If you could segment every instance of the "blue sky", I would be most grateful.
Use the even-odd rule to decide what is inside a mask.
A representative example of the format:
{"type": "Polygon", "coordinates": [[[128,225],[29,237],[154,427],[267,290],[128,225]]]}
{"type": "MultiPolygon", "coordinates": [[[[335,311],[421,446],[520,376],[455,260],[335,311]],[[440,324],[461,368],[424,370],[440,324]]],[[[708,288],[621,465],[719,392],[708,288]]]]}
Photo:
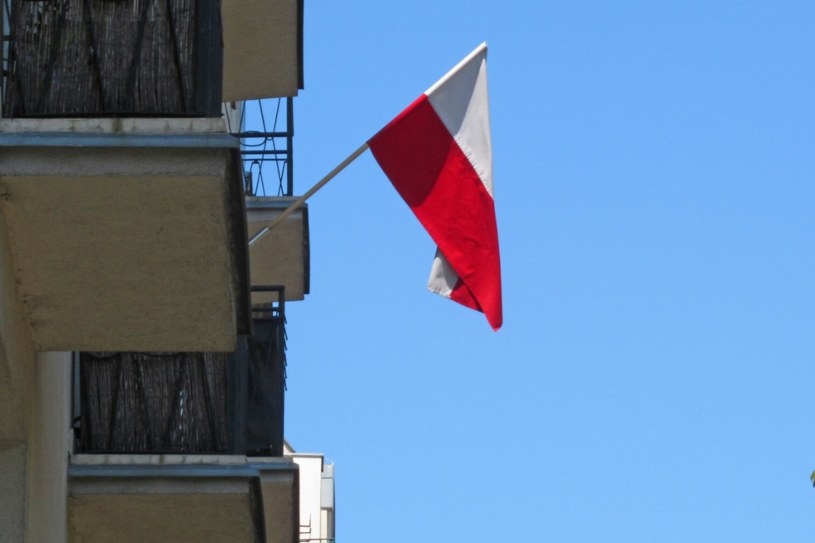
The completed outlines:
{"type": "Polygon", "coordinates": [[[367,152],[310,201],[311,295],[288,309],[289,356],[286,434],[296,450],[324,452],[337,466],[337,538],[346,542],[487,541],[651,542],[811,541],[815,493],[807,478],[815,466],[815,255],[815,76],[815,4],[808,2],[509,2],[416,0],[409,2],[305,3],[305,89],[295,101],[295,190],[302,193],[373,134],[480,42],[488,41],[495,189],[504,282],[504,328],[494,334],[481,315],[424,291],[434,246],[367,152]]]}

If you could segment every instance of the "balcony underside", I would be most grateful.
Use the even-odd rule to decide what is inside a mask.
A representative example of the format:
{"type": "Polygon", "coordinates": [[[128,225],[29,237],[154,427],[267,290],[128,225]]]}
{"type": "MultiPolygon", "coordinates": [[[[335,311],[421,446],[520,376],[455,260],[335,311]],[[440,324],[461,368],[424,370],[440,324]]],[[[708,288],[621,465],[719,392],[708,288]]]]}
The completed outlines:
{"type": "MultiPolygon", "coordinates": [[[[250,275],[252,285],[281,285],[285,287],[286,301],[303,300],[305,295],[309,293],[310,259],[309,244],[308,211],[307,205],[302,206],[265,234],[253,239],[263,228],[268,226],[287,208],[297,199],[292,197],[247,197],[246,201],[249,238],[251,242],[250,249],[250,275]]],[[[277,301],[276,295],[269,293],[252,293],[253,304],[277,301]]]]}
{"type": "Polygon", "coordinates": [[[152,456],[138,457],[118,456],[79,456],[69,469],[68,510],[68,541],[77,543],[165,541],[199,543],[230,541],[252,543],[289,543],[296,541],[299,515],[297,465],[280,459],[247,463],[244,457],[192,457],[152,456]]]}
{"type": "Polygon", "coordinates": [[[38,350],[149,351],[225,351],[234,349],[237,334],[250,331],[249,313],[246,227],[236,140],[224,134],[194,133],[160,135],[111,133],[44,133],[19,132],[0,134],[0,213],[8,231],[18,291],[38,350]]]}

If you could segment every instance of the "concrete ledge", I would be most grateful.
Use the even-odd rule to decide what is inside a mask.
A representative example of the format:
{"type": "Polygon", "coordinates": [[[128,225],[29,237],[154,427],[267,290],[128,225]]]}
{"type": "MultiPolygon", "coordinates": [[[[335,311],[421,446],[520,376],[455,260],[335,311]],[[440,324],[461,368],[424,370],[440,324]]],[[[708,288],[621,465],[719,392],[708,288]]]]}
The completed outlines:
{"type": "Polygon", "coordinates": [[[224,133],[164,133],[160,134],[142,133],[133,133],[43,132],[34,131],[30,132],[0,132],[0,147],[65,148],[197,148],[238,149],[240,145],[239,139],[224,133]]]}
{"type": "Polygon", "coordinates": [[[131,466],[252,466],[265,469],[297,469],[296,465],[289,457],[247,457],[242,455],[170,454],[73,454],[70,460],[71,469],[80,469],[80,466],[118,466],[122,465],[131,466]]]}
{"type": "Polygon", "coordinates": [[[37,350],[156,351],[232,351],[238,335],[251,332],[247,235],[238,141],[225,133],[175,134],[95,134],[36,132],[28,133],[0,133],[0,207],[8,230],[18,293],[37,350]]]}
{"type": "Polygon", "coordinates": [[[252,543],[263,540],[263,525],[256,520],[259,516],[254,507],[255,499],[247,481],[240,488],[216,493],[206,492],[157,493],[92,494],[70,495],[68,501],[68,543],[142,543],[148,541],[171,541],[175,543],[219,543],[227,541],[252,543]]]}
{"type": "Polygon", "coordinates": [[[237,541],[275,543],[291,543],[297,541],[299,512],[299,467],[287,458],[251,458],[227,455],[129,455],[73,455],[68,471],[69,479],[68,513],[69,541],[82,543],[116,541],[128,543],[146,541],[205,542],[237,541]]]}
{"type": "Polygon", "coordinates": [[[178,117],[156,118],[92,118],[28,118],[0,119],[0,132],[19,133],[46,132],[75,133],[155,133],[159,134],[176,133],[222,133],[226,132],[223,118],[182,118],[178,117]]]}

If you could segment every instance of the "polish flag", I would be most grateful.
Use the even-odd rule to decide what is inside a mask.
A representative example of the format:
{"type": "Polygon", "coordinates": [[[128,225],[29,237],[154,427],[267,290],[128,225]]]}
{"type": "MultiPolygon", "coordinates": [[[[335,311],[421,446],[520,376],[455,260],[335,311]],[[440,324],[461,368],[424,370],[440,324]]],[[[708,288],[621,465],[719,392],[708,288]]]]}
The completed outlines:
{"type": "Polygon", "coordinates": [[[428,284],[429,290],[483,313],[494,330],[502,326],[502,305],[499,248],[493,196],[493,179],[486,64],[487,46],[483,43],[415,101],[368,142],[373,155],[389,179],[437,245],[437,249],[428,284]]]}

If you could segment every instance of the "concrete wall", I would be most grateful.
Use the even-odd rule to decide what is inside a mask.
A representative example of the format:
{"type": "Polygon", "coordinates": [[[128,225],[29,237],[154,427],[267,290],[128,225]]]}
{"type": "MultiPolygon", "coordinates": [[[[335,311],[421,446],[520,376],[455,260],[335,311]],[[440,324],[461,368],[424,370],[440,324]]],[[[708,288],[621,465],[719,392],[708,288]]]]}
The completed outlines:
{"type": "Polygon", "coordinates": [[[4,215],[0,212],[0,442],[23,442],[26,438],[29,412],[27,404],[34,386],[35,354],[28,326],[25,321],[23,309],[18,293],[13,254],[4,215]]]}
{"type": "Polygon", "coordinates": [[[18,543],[24,540],[25,525],[27,440],[31,416],[31,405],[34,394],[35,363],[36,357],[17,291],[12,253],[4,216],[0,213],[0,543],[18,543]]]}
{"type": "Polygon", "coordinates": [[[66,509],[68,457],[71,444],[70,413],[70,353],[42,353],[36,357],[36,385],[31,389],[26,406],[28,425],[26,440],[0,441],[0,543],[64,543],[66,539],[66,509]]]}
{"type": "Polygon", "coordinates": [[[26,543],[64,543],[66,539],[67,475],[69,454],[71,449],[71,353],[50,352],[38,354],[36,389],[27,450],[27,464],[26,543]]]}
{"type": "Polygon", "coordinates": [[[24,494],[25,486],[25,460],[26,452],[25,445],[21,443],[6,443],[0,445],[0,543],[18,543],[24,540],[24,532],[25,524],[24,520],[25,506],[24,494]]]}
{"type": "Polygon", "coordinates": [[[20,299],[15,266],[4,215],[0,214],[0,543],[20,543],[24,541],[40,543],[61,543],[65,541],[65,504],[68,454],[70,445],[70,355],[66,353],[36,353],[20,299]]]}

